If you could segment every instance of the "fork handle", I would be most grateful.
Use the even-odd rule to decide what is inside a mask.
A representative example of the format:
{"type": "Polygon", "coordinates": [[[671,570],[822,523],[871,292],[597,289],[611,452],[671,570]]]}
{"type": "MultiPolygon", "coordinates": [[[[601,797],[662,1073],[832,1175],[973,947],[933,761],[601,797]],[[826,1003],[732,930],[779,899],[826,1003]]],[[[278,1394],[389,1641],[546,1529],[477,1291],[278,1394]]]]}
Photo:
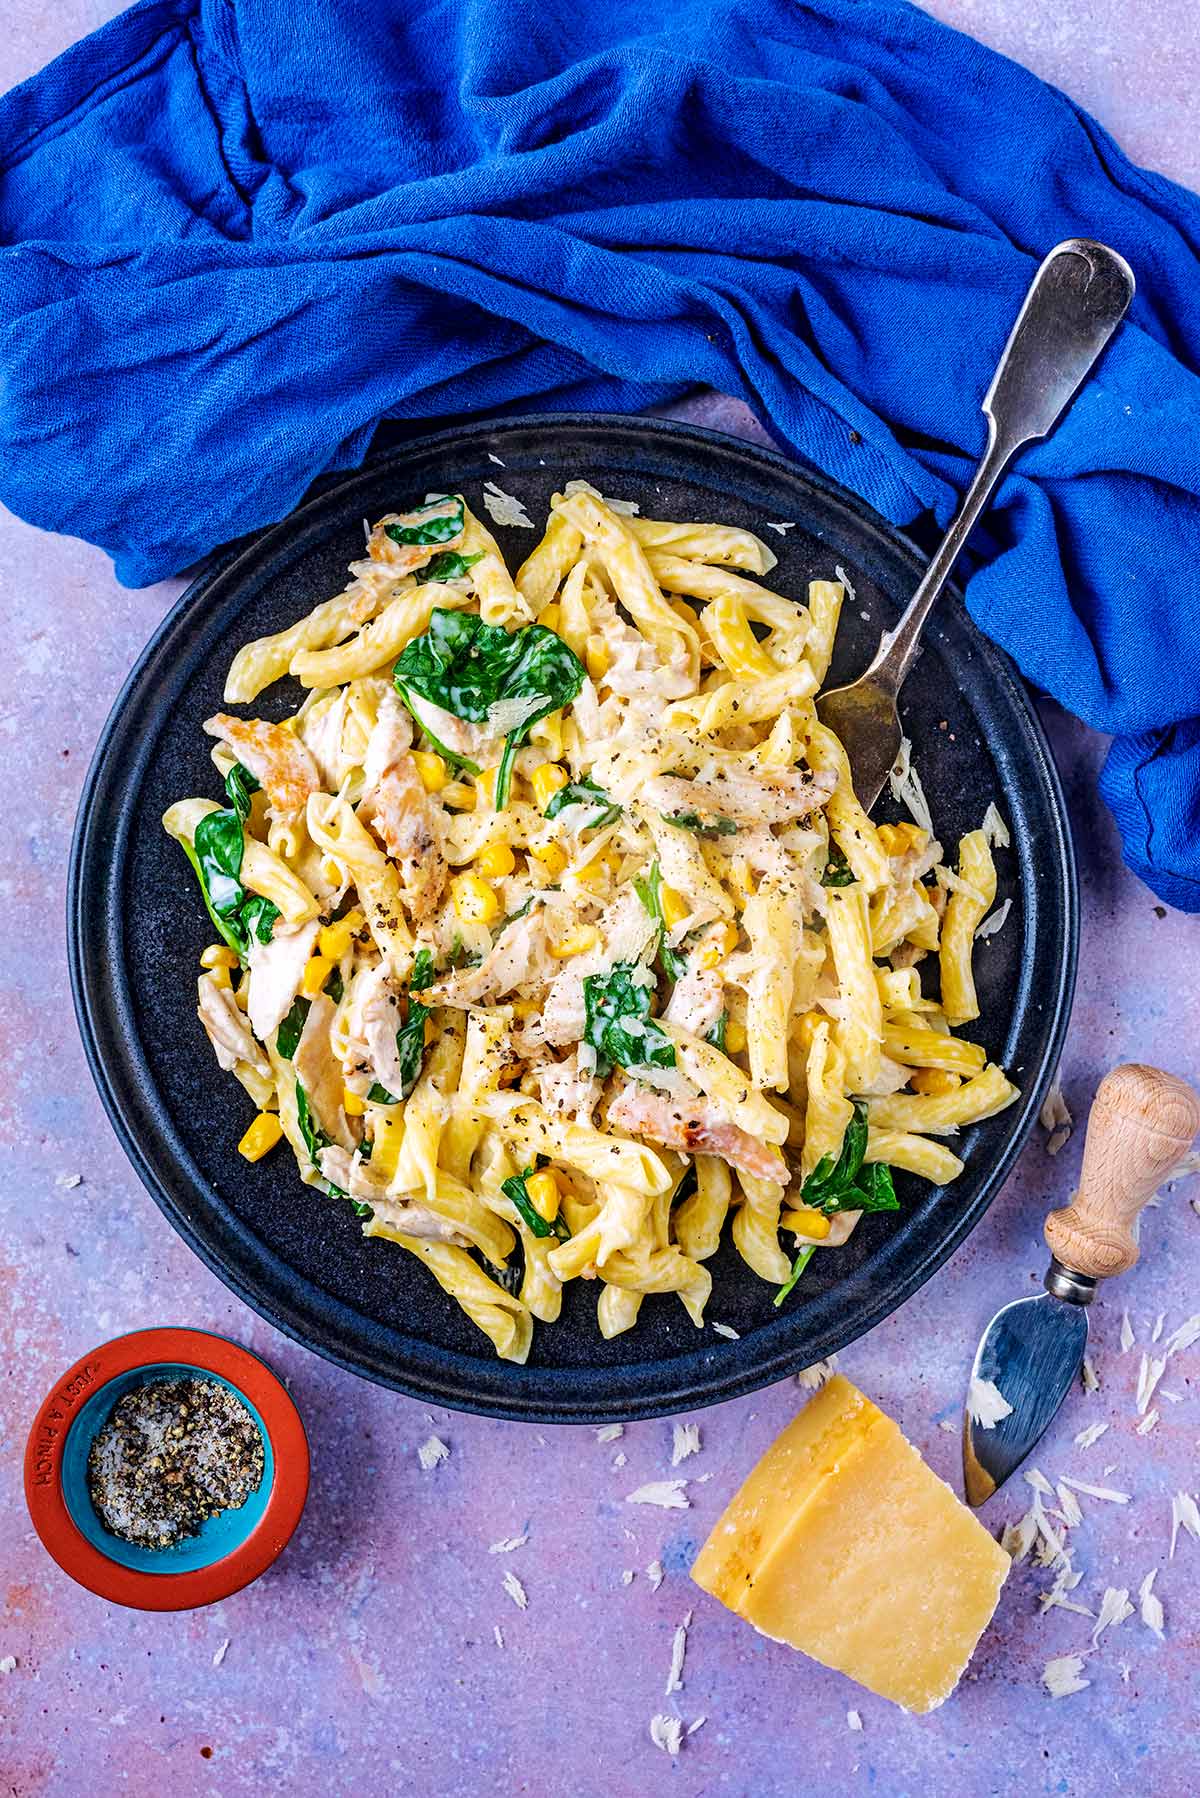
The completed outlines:
{"type": "Polygon", "coordinates": [[[1054,247],[1039,266],[1003,352],[982,407],[989,424],[986,449],[960,506],[901,619],[884,637],[866,676],[895,699],[911,664],[923,626],[981,512],[989,502],[1011,459],[1023,445],[1048,435],[1080,387],[1122,319],[1134,295],[1134,276],[1125,261],[1105,245],[1074,238],[1054,247]]]}

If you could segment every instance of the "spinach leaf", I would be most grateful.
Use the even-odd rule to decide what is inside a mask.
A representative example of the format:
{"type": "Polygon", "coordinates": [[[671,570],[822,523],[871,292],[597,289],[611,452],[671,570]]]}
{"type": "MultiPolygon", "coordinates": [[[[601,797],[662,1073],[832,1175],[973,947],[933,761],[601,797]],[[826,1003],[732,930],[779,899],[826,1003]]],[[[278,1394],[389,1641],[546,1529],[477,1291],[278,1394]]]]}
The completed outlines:
{"type": "Polygon", "coordinates": [[[344,984],[339,965],[335,965],[327,979],[322,989],[325,994],[330,997],[334,1004],[340,1004],[344,994],[344,984]]]}
{"type": "Polygon", "coordinates": [[[655,860],[645,878],[635,877],[633,884],[639,898],[648,914],[659,925],[659,936],[657,948],[658,957],[668,978],[675,981],[683,977],[687,967],[685,958],[667,944],[667,931],[661,903],[661,871],[659,863],[655,860]]]}
{"type": "MultiPolygon", "coordinates": [[[[318,1124],[313,1116],[306,1091],[300,1081],[296,1079],[295,1088],[298,1126],[314,1166],[319,1167],[319,1150],[331,1145],[331,1140],[318,1124]]],[[[358,1217],[368,1219],[374,1215],[373,1206],[353,1198],[333,1182],[323,1177],[322,1184],[331,1196],[347,1200],[358,1217]]]]}
{"type": "Polygon", "coordinates": [[[482,552],[466,555],[456,551],[442,551],[432,557],[429,563],[419,571],[421,580],[427,582],[445,582],[464,576],[482,557],[482,552]]]}
{"type": "Polygon", "coordinates": [[[608,973],[588,976],[583,981],[586,1017],[584,1039],[597,1053],[597,1073],[604,1078],[614,1064],[630,1070],[648,1066],[667,1068],[677,1065],[673,1044],[650,1015],[650,989],[632,978],[642,970],[639,964],[618,962],[608,973]]]}
{"type": "Polygon", "coordinates": [[[407,516],[414,521],[410,523],[393,522],[384,527],[386,535],[398,544],[422,546],[446,542],[462,533],[464,526],[464,505],[461,497],[448,495],[416,509],[407,516]],[[448,513],[443,510],[448,501],[452,501],[452,509],[448,513]]]}
{"type": "Polygon", "coordinates": [[[528,1192],[527,1182],[534,1172],[533,1166],[527,1166],[520,1175],[513,1176],[501,1182],[501,1191],[511,1200],[522,1219],[533,1235],[540,1238],[546,1238],[553,1234],[561,1240],[566,1240],[569,1234],[565,1224],[561,1218],[556,1218],[552,1223],[541,1217],[534,1206],[528,1192]]]}
{"type": "Polygon", "coordinates": [[[496,808],[501,811],[507,803],[513,760],[533,724],[576,698],[586,676],[583,664],[554,632],[533,623],[510,633],[502,627],[487,625],[478,615],[435,608],[427,631],[407,645],[394,666],[394,682],[398,692],[429,734],[412,702],[412,695],[469,722],[486,723],[492,706],[503,700],[526,699],[534,701],[522,723],[507,734],[496,782],[496,808]]]}
{"type": "Polygon", "coordinates": [[[311,1002],[305,997],[298,995],[277,1030],[276,1043],[277,1051],[281,1058],[291,1061],[301,1037],[311,1002]]]}
{"type": "MultiPolygon", "coordinates": [[[[270,941],[274,924],[280,913],[273,903],[258,895],[248,895],[240,880],[244,849],[243,817],[239,808],[244,801],[248,815],[248,802],[243,796],[230,808],[216,810],[199,820],[192,844],[182,844],[199,879],[206,908],[219,933],[245,964],[251,936],[264,943],[270,941]]],[[[231,781],[241,764],[229,773],[231,781]]]]}
{"type": "Polygon", "coordinates": [[[243,823],[248,819],[251,807],[251,795],[260,790],[260,782],[240,761],[231,767],[225,779],[225,789],[232,806],[243,823]]]}
{"type": "Polygon", "coordinates": [[[828,1154],[821,1159],[803,1184],[801,1197],[804,1204],[828,1214],[849,1210],[878,1211],[899,1209],[890,1168],[883,1164],[863,1165],[868,1136],[867,1107],[856,1099],[853,1118],[847,1127],[836,1164],[828,1154]]]}
{"type": "Polygon", "coordinates": [[[601,828],[616,821],[622,814],[623,808],[612,801],[609,795],[586,775],[580,782],[571,782],[554,795],[546,807],[544,815],[547,819],[554,819],[569,807],[580,806],[593,810],[599,806],[605,807],[603,811],[586,826],[590,829],[601,828]]]}
{"type": "Polygon", "coordinates": [[[407,1018],[396,1032],[396,1043],[402,1075],[401,1092],[395,1095],[378,1082],[373,1083],[367,1095],[372,1103],[391,1105],[409,1097],[422,1072],[425,1049],[425,1026],[433,1011],[410,996],[413,992],[425,989],[434,983],[435,975],[432,955],[427,949],[420,949],[415,956],[410,976],[407,1018]]]}
{"type": "Polygon", "coordinates": [[[825,868],[821,876],[820,883],[825,888],[838,888],[854,884],[856,877],[843,853],[836,844],[831,843],[825,868]]]}
{"type": "Polygon", "coordinates": [[[434,983],[436,976],[433,957],[428,949],[420,948],[415,955],[410,973],[409,982],[410,991],[425,990],[434,983]]]}
{"type": "Polygon", "coordinates": [[[723,1009],[719,1017],[705,1039],[713,1046],[723,1053],[726,1053],[726,1034],[728,1022],[728,1011],[723,1009]]]}
{"type": "Polygon", "coordinates": [[[780,1287],[773,1301],[774,1307],[780,1307],[796,1284],[815,1251],[811,1244],[798,1252],[787,1281],[780,1287]]]}
{"type": "Polygon", "coordinates": [[[664,821],[675,828],[687,830],[702,836],[725,836],[738,833],[739,826],[734,820],[724,817],[715,817],[710,821],[703,820],[695,810],[670,814],[662,814],[664,821]]]}

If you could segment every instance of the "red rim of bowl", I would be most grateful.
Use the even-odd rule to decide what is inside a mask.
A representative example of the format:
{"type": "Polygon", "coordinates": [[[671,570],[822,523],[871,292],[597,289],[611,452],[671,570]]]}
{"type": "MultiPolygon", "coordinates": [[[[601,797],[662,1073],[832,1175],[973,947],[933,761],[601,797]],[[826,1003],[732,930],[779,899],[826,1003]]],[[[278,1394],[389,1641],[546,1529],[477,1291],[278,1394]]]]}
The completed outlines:
{"type": "Polygon", "coordinates": [[[170,1611],[201,1607],[227,1597],[247,1586],[274,1562],[293,1535],[305,1505],[309,1481],[309,1449],[301,1418],[287,1390],[261,1360],[240,1346],[211,1333],[184,1328],[161,1328],[136,1332],[111,1340],[83,1356],[57,1381],[34,1418],[25,1453],[25,1493],[30,1516],[45,1549],[68,1575],[98,1596],[135,1609],[170,1611]],[[62,1465],[66,1442],[78,1409],[115,1378],[160,1363],[184,1364],[225,1379],[255,1407],[267,1431],[274,1459],[274,1476],[262,1519],[236,1550],[206,1566],[178,1573],[152,1573],[126,1567],[107,1557],[84,1537],[72,1518],[62,1490],[62,1465]]]}

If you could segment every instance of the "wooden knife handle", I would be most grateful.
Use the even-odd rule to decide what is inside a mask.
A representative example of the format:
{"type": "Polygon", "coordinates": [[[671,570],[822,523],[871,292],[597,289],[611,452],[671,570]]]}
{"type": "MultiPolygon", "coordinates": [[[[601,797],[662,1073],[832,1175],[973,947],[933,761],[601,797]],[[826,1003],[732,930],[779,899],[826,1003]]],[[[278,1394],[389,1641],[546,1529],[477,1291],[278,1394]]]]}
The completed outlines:
{"type": "Polygon", "coordinates": [[[1200,1101],[1191,1087],[1174,1075],[1140,1064],[1122,1064],[1107,1075],[1098,1088],[1089,1116],[1079,1188],[1068,1207],[1050,1212],[1045,1224],[1045,1238],[1055,1258],[1067,1268],[1095,1280],[1127,1271],[1138,1259],[1138,1246],[1131,1228],[1142,1208],[1200,1131],[1200,1101]]]}

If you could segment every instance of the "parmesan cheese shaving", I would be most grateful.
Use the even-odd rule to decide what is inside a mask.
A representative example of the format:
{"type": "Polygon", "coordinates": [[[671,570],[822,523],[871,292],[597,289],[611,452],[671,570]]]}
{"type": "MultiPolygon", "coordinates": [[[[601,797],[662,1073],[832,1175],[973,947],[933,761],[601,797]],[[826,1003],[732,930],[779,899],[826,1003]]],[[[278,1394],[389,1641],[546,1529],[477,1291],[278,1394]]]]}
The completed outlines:
{"type": "Polygon", "coordinates": [[[624,1431],[624,1425],[619,1422],[604,1425],[596,1430],[596,1438],[599,1443],[606,1443],[622,1438],[624,1431]]]}
{"type": "Polygon", "coordinates": [[[1052,1698],[1061,1698],[1081,1691],[1090,1685],[1091,1681],[1080,1677],[1085,1659],[1079,1655],[1067,1655],[1052,1659],[1045,1664],[1042,1677],[1047,1691],[1052,1698]]]}
{"type": "Polygon", "coordinates": [[[998,933],[1008,918],[1012,905],[1012,898],[1006,898],[999,908],[981,923],[975,931],[976,940],[987,939],[998,933]]]}
{"type": "Polygon", "coordinates": [[[1136,1427],[1135,1433],[1140,1436],[1146,1436],[1155,1428],[1160,1418],[1160,1412],[1156,1408],[1149,1411],[1136,1427]]]}
{"type": "Polygon", "coordinates": [[[503,1650],[505,1643],[501,1625],[497,1624],[493,1626],[493,1635],[497,1648],[503,1650]]]}
{"type": "Polygon", "coordinates": [[[1097,1499],[1119,1504],[1129,1503],[1130,1495],[1114,1489],[1097,1486],[1075,1479],[1063,1476],[1061,1484],[1097,1499]]]}
{"type": "Polygon", "coordinates": [[[1168,1358],[1189,1348],[1200,1339],[1200,1312],[1191,1316],[1169,1336],[1164,1346],[1164,1354],[1168,1358]]]}
{"type": "Polygon", "coordinates": [[[664,1581],[664,1571],[660,1561],[656,1559],[645,1568],[646,1576],[652,1591],[656,1592],[664,1581]]]}
{"type": "Polygon", "coordinates": [[[739,1332],[726,1324],[714,1320],[711,1327],[715,1333],[729,1340],[740,1340],[739,1332]]]}
{"type": "Polygon", "coordinates": [[[1067,1527],[1074,1527],[1082,1521],[1083,1513],[1073,1492],[1065,1483],[1059,1481],[1056,1491],[1059,1502],[1059,1514],[1067,1527]]]}
{"type": "Polygon", "coordinates": [[[687,1481],[681,1478],[649,1482],[627,1495],[625,1502],[632,1504],[645,1504],[667,1509],[678,1509],[689,1508],[690,1502],[685,1491],[687,1481]]]}
{"type": "Polygon", "coordinates": [[[1117,1626],[1134,1613],[1134,1606],[1130,1603],[1128,1590],[1108,1587],[1104,1592],[1099,1613],[1094,1626],[1091,1639],[1094,1646],[1098,1645],[1100,1637],[1106,1629],[1117,1626]]]}
{"type": "Polygon", "coordinates": [[[830,1378],[837,1369],[838,1364],[836,1355],[832,1355],[803,1370],[795,1376],[797,1384],[807,1390],[817,1390],[830,1378]]]}
{"type": "Polygon", "coordinates": [[[225,1638],[214,1653],[212,1659],[212,1665],[216,1668],[222,1665],[230,1645],[230,1638],[225,1638]]]}
{"type": "Polygon", "coordinates": [[[674,1634],[669,1674],[664,1694],[669,1697],[672,1693],[683,1689],[682,1675],[687,1647],[687,1634],[691,1624],[693,1612],[689,1610],[682,1621],[677,1627],[674,1634]]]}
{"type": "Polygon", "coordinates": [[[1165,1313],[1159,1313],[1155,1321],[1150,1338],[1151,1344],[1157,1343],[1162,1335],[1163,1326],[1165,1321],[1165,1313]]]}
{"type": "Polygon", "coordinates": [[[1100,1391],[1100,1381],[1095,1366],[1090,1357],[1085,1355],[1082,1360],[1081,1371],[1081,1381],[1085,1392],[1095,1393],[1100,1391]]]}
{"type": "Polygon", "coordinates": [[[1120,1347],[1122,1353],[1126,1353],[1135,1344],[1136,1338],[1129,1319],[1128,1310],[1122,1312],[1122,1319],[1120,1335],[1120,1347]]]}
{"type": "Polygon", "coordinates": [[[994,801],[989,804],[982,822],[981,828],[991,847],[1008,848],[1012,845],[1010,833],[994,801]]]}
{"type": "Polygon", "coordinates": [[[600,500],[615,514],[629,516],[640,515],[640,504],[634,501],[617,499],[602,494],[589,482],[579,479],[575,479],[566,483],[563,492],[568,497],[576,493],[587,493],[600,500]]]}
{"type": "Polygon", "coordinates": [[[657,1714],[651,1719],[649,1727],[651,1739],[657,1747],[675,1758],[680,1752],[682,1741],[682,1724],[680,1720],[663,1714],[657,1714]]]}
{"type": "Polygon", "coordinates": [[[934,833],[931,813],[919,778],[912,764],[912,746],[908,737],[902,737],[897,759],[888,777],[889,788],[895,800],[906,808],[914,821],[932,837],[934,833]]]}
{"type": "Polygon", "coordinates": [[[1060,1077],[1057,1073],[1039,1113],[1039,1124],[1048,1133],[1047,1152],[1056,1156],[1069,1139],[1073,1128],[1073,1118],[1064,1098],[1060,1077]]]}
{"type": "Polygon", "coordinates": [[[502,1584],[505,1591],[519,1610],[526,1611],[528,1604],[528,1599],[526,1591],[521,1581],[511,1570],[507,1570],[504,1575],[502,1584]]]}
{"type": "Polygon", "coordinates": [[[1148,1409],[1155,1390],[1166,1368],[1166,1358],[1151,1358],[1144,1351],[1141,1356],[1136,1395],[1136,1406],[1139,1414],[1144,1415],[1148,1409]]]}
{"type": "Polygon", "coordinates": [[[1141,1584],[1138,1594],[1141,1620],[1161,1641],[1164,1635],[1164,1612],[1161,1600],[1152,1592],[1158,1569],[1154,1568],[1146,1575],[1141,1584]]]}
{"type": "Polygon", "coordinates": [[[1169,1558],[1174,1559],[1178,1531],[1181,1527],[1195,1539],[1200,1540],[1200,1514],[1195,1499],[1183,1490],[1175,1494],[1172,1499],[1172,1521],[1169,1558]]]}
{"type": "Polygon", "coordinates": [[[1011,1414],[1013,1409],[993,1381],[972,1376],[968,1388],[966,1404],[971,1419],[980,1428],[991,1429],[1005,1417],[1011,1414]]]}
{"type": "Polygon", "coordinates": [[[789,530],[796,528],[794,521],[783,521],[777,522],[765,521],[764,528],[768,528],[782,535],[786,534],[789,530]]]}
{"type": "Polygon", "coordinates": [[[496,525],[531,529],[535,528],[522,502],[506,492],[492,481],[484,483],[483,505],[496,525]]]}
{"type": "Polygon", "coordinates": [[[430,1471],[443,1461],[449,1458],[450,1448],[435,1435],[431,1435],[417,1450],[418,1458],[422,1470],[430,1471]]]}
{"type": "Polygon", "coordinates": [[[527,1533],[519,1536],[502,1539],[489,1545],[488,1554],[506,1554],[512,1552],[528,1543],[529,1537],[527,1533]]]}
{"type": "Polygon", "coordinates": [[[847,1711],[846,1716],[847,1727],[854,1732],[861,1732],[863,1729],[863,1724],[860,1713],[856,1710],[852,1709],[847,1711]]]}
{"type": "Polygon", "coordinates": [[[682,1424],[676,1423],[673,1427],[673,1442],[671,1464],[675,1466],[688,1457],[700,1452],[701,1444],[699,1426],[693,1423],[682,1424]]]}
{"type": "Polygon", "coordinates": [[[1076,1434],[1073,1439],[1075,1445],[1082,1448],[1087,1448],[1093,1445],[1106,1433],[1110,1426],[1107,1422],[1099,1422],[1088,1426],[1076,1434]]]}

